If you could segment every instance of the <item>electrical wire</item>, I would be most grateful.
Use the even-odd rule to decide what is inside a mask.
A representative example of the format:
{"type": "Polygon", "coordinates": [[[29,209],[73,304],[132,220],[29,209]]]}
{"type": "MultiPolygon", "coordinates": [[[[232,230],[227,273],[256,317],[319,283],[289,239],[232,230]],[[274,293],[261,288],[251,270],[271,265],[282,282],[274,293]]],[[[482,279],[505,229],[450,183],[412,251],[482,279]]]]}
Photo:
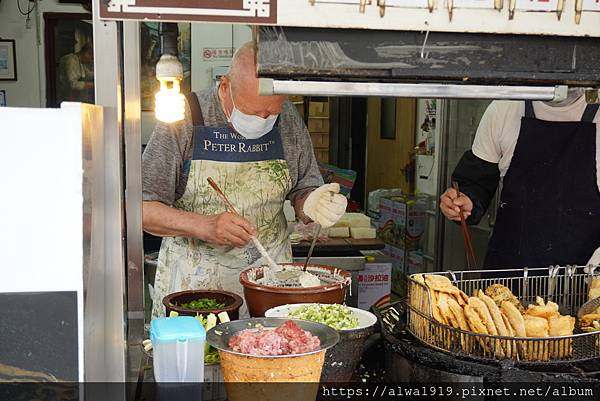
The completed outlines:
{"type": "Polygon", "coordinates": [[[27,7],[27,12],[23,12],[20,5],[20,0],[16,0],[18,8],[18,12],[19,11],[21,15],[29,17],[29,14],[31,14],[35,8],[37,3],[36,1],[30,1],[28,2],[33,3],[33,7],[32,5],[31,8],[27,7]]]}

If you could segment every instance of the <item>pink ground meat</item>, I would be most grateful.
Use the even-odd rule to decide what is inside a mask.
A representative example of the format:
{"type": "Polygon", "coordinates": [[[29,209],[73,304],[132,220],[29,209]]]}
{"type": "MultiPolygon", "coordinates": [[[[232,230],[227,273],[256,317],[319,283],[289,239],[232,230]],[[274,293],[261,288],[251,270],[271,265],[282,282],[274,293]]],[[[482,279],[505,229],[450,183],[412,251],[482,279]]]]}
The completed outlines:
{"type": "Polygon", "coordinates": [[[233,351],[251,355],[270,356],[298,354],[319,350],[320,346],[320,341],[318,337],[313,335],[307,331],[303,330],[292,321],[288,321],[276,329],[247,329],[230,338],[229,345],[233,351]]]}

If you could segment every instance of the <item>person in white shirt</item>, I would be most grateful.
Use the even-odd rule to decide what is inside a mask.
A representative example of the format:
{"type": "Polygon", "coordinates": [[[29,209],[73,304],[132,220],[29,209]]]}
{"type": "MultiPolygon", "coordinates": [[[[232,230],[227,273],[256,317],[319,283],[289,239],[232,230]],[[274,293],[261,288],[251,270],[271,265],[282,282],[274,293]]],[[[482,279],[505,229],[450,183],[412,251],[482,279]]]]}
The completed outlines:
{"type": "Polygon", "coordinates": [[[501,180],[502,189],[497,218],[483,266],[490,269],[536,267],[592,263],[600,264],[600,136],[598,105],[587,104],[582,89],[569,90],[569,97],[561,102],[495,101],[490,104],[481,121],[471,150],[465,153],[451,177],[459,184],[460,195],[451,187],[440,197],[440,207],[443,214],[452,221],[460,221],[459,211],[464,212],[468,224],[478,224],[485,213],[501,180]]]}
{"type": "Polygon", "coordinates": [[[60,58],[59,63],[58,90],[59,88],[58,96],[59,102],[66,101],[76,101],[90,103],[94,103],[94,84],[93,61],[93,50],[90,44],[86,42],[78,52],[66,54],[60,58]]]}

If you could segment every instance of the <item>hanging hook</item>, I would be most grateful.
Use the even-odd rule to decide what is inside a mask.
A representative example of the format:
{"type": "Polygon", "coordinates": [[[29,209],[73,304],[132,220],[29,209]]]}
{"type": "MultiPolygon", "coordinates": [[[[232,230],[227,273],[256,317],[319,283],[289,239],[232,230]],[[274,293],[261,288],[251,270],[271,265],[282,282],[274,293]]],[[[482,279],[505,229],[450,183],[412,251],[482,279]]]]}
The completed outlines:
{"type": "Polygon", "coordinates": [[[366,3],[367,5],[367,0],[360,0],[359,5],[359,12],[361,13],[365,13],[366,3]]]}
{"type": "Polygon", "coordinates": [[[378,0],[379,10],[380,17],[383,18],[385,15],[385,9],[386,5],[385,4],[385,0],[378,0]]]}
{"type": "Polygon", "coordinates": [[[516,4],[516,0],[509,0],[509,5],[508,9],[509,13],[509,20],[513,20],[515,12],[516,4]]]}
{"type": "Polygon", "coordinates": [[[578,26],[580,24],[583,7],[583,0],[576,0],[575,3],[575,13],[576,13],[575,17],[575,21],[578,26]]]}
{"type": "Polygon", "coordinates": [[[564,8],[564,0],[558,0],[557,7],[557,17],[560,22],[561,18],[564,8]]]}
{"type": "Polygon", "coordinates": [[[430,13],[432,13],[434,11],[435,5],[435,0],[428,0],[428,8],[430,13]]]}
{"type": "MultiPolygon", "coordinates": [[[[428,40],[429,32],[430,32],[429,29],[427,29],[423,43],[421,48],[421,52],[420,53],[421,59],[425,59],[428,58],[429,52],[425,53],[425,48],[428,40]]],[[[425,22],[426,25],[429,25],[427,24],[429,23],[425,22]]]]}

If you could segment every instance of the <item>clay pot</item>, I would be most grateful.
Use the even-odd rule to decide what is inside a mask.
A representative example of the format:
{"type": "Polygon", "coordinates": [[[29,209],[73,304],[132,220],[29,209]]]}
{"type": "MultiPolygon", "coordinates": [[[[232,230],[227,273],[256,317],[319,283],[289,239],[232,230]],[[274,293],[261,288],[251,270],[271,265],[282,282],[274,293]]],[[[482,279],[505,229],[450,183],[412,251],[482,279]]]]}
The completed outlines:
{"type": "Polygon", "coordinates": [[[230,319],[235,320],[239,319],[239,310],[243,303],[242,298],[236,294],[230,292],[219,290],[188,290],[170,294],[164,297],[162,302],[165,307],[167,317],[172,310],[183,316],[192,316],[201,315],[205,317],[211,313],[216,315],[224,311],[228,313],[230,319]],[[206,298],[215,299],[218,303],[222,303],[226,306],[220,309],[206,310],[201,310],[185,308],[178,306],[200,298],[206,298]]]}
{"type": "MultiPolygon", "coordinates": [[[[351,273],[332,266],[309,264],[307,270],[312,273],[318,275],[319,271],[331,274],[336,274],[340,277],[340,281],[335,283],[314,287],[300,288],[278,287],[263,285],[250,280],[249,275],[256,275],[257,278],[262,276],[262,271],[263,267],[255,267],[247,269],[241,272],[240,277],[240,282],[244,288],[244,295],[248,308],[251,317],[262,317],[267,310],[277,306],[288,304],[305,303],[343,304],[345,299],[346,291],[350,284],[351,273]]],[[[282,265],[286,266],[295,266],[302,269],[303,263],[291,263],[282,265]]]]}

